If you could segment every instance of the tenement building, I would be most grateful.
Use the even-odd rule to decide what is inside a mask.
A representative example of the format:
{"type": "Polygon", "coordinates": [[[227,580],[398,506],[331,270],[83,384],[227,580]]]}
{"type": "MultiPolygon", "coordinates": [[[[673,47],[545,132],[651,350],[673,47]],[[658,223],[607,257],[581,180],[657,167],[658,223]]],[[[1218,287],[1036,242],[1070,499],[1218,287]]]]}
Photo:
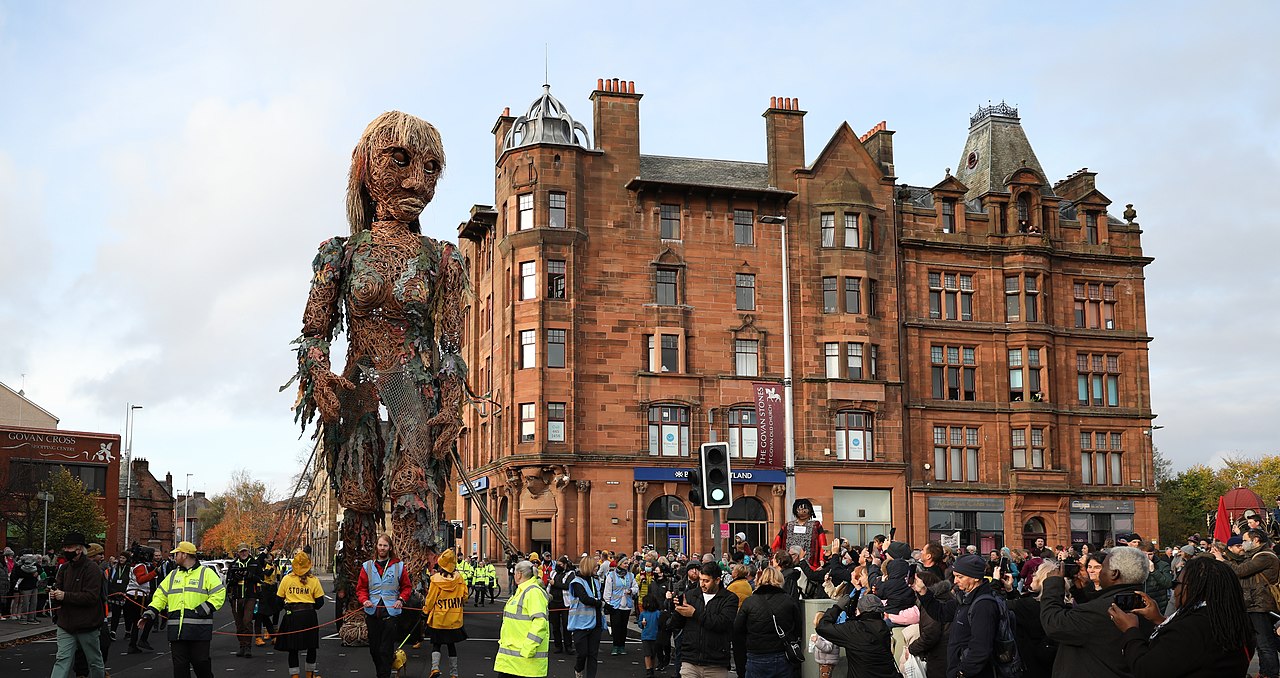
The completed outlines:
{"type": "Polygon", "coordinates": [[[1002,105],[980,109],[972,119],[959,166],[930,189],[900,184],[895,174],[892,131],[882,122],[861,136],[842,123],[812,161],[805,160],[804,113],[793,99],[774,98],[765,111],[764,163],[641,154],[639,100],[632,83],[601,79],[591,97],[594,128],[589,132],[546,88],[522,117],[503,112],[494,126],[495,190],[492,205],[476,205],[458,231],[475,288],[464,344],[473,389],[488,400],[468,409],[460,449],[474,482],[456,489],[466,551],[499,555],[499,540],[479,519],[482,504],[519,549],[570,553],[647,544],[698,552],[710,549],[713,526],[709,513],[689,504],[687,475],[705,441],[728,441],[736,472],[728,530],[765,544],[788,517],[782,470],[756,468],[758,434],[753,383],[784,381],[783,232],[787,239],[798,496],[810,498],[833,533],[861,544],[893,527],[913,542],[946,536],[987,549],[1033,541],[1099,543],[1117,532],[1155,533],[1143,276],[1138,224],[1113,218],[1089,171],[1051,184],[1037,161],[1014,109],[1002,105]]]}

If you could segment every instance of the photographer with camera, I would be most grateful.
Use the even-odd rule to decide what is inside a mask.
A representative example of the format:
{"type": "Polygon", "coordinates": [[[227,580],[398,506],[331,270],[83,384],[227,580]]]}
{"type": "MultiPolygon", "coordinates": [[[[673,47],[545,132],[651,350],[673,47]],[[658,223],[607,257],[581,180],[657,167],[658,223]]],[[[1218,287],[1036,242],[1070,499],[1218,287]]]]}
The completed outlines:
{"type": "Polygon", "coordinates": [[[237,549],[237,558],[229,563],[226,578],[228,597],[231,603],[239,648],[235,656],[242,657],[252,657],[253,616],[262,580],[263,573],[258,559],[250,556],[250,546],[246,543],[241,543],[237,549]]]}
{"type": "Polygon", "coordinates": [[[128,582],[125,588],[124,620],[129,634],[128,653],[140,653],[144,651],[154,651],[148,640],[154,624],[149,619],[146,624],[138,625],[143,611],[150,601],[152,590],[151,583],[157,576],[156,570],[151,566],[154,556],[154,549],[142,546],[135,542],[125,555],[129,561],[128,582]]]}
{"type": "MultiPolygon", "coordinates": [[[[1146,555],[1134,547],[1115,547],[1109,551],[1098,578],[1102,587],[1092,599],[1074,606],[1066,601],[1067,584],[1062,568],[1044,580],[1042,587],[1040,619],[1047,637],[1059,644],[1054,664],[1054,675],[1084,675],[1100,678],[1111,676],[1119,678],[1128,676],[1123,658],[1121,633],[1110,622],[1109,610],[1113,603],[1128,612],[1148,604],[1140,594],[1150,569],[1146,555]]],[[[1151,632],[1152,624],[1144,618],[1139,622],[1140,632],[1145,635],[1151,632]]],[[[1078,586],[1084,586],[1084,576],[1076,565],[1075,574],[1078,586]]]]}

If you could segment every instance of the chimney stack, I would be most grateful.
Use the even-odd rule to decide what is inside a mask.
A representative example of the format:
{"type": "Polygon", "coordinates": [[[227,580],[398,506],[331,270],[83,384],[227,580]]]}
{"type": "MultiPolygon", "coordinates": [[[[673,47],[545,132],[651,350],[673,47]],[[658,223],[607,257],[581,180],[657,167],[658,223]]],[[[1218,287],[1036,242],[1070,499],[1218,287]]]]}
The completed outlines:
{"type": "Polygon", "coordinates": [[[803,118],[806,112],[799,110],[798,98],[771,97],[770,106],[763,115],[766,120],[767,154],[770,185],[785,190],[796,190],[793,170],[805,168],[803,118]]]}
{"type": "Polygon", "coordinates": [[[511,115],[509,107],[504,107],[502,113],[497,119],[491,131],[495,138],[495,160],[501,158],[503,151],[504,141],[507,134],[513,125],[515,118],[511,115]]]}
{"type": "Polygon", "coordinates": [[[883,172],[889,177],[895,177],[892,136],[894,132],[887,129],[887,121],[881,121],[871,128],[868,132],[861,136],[860,140],[874,159],[879,163],[883,172]]]}
{"type": "Polygon", "coordinates": [[[609,155],[620,176],[631,178],[639,175],[639,102],[643,95],[636,94],[634,81],[601,78],[597,80],[597,89],[590,96],[593,103],[593,119],[595,147],[609,155]]]}

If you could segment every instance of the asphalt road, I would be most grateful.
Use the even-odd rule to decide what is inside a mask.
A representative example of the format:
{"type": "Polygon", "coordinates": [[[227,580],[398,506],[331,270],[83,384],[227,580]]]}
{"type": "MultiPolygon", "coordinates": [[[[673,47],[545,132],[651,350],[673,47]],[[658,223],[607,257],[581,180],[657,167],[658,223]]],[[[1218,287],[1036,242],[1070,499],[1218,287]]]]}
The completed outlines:
{"type": "MultiPolygon", "coordinates": [[[[224,606],[215,617],[216,634],[211,647],[214,675],[241,676],[289,676],[287,653],[273,651],[270,646],[254,647],[252,658],[235,657],[237,646],[229,606],[224,606]]],[[[469,639],[458,646],[461,676],[492,677],[502,606],[505,600],[503,595],[496,603],[480,608],[469,604],[465,624],[469,639]]],[[[154,678],[173,674],[165,630],[154,630],[150,640],[156,652],[130,655],[124,652],[127,644],[122,623],[119,640],[112,644],[107,666],[113,678],[154,678]]],[[[331,678],[348,675],[373,676],[373,668],[367,647],[342,647],[331,623],[323,628],[318,660],[320,674],[331,678]]],[[[34,641],[0,650],[0,674],[7,678],[50,675],[57,646],[53,639],[34,641]]],[[[626,656],[610,657],[608,640],[601,645],[600,674],[612,678],[643,678],[644,670],[637,630],[632,626],[626,656]]],[[[430,672],[430,644],[425,642],[418,651],[404,645],[410,659],[399,678],[425,678],[430,672]]],[[[549,676],[559,678],[573,678],[573,656],[551,654],[549,676]]],[[[330,602],[319,613],[321,623],[332,621],[334,612],[330,602]]],[[[448,677],[448,660],[442,659],[442,669],[448,677]]]]}

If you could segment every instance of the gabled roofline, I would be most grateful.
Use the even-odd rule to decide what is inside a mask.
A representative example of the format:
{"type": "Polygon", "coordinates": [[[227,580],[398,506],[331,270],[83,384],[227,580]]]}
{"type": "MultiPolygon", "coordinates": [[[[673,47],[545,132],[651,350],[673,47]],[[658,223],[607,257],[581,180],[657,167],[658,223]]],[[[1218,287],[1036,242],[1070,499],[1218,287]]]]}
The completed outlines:
{"type": "Polygon", "coordinates": [[[24,394],[14,390],[2,382],[0,382],[0,387],[16,396],[45,414],[53,418],[56,422],[60,422],[60,417],[50,412],[24,395],[24,394]]]}

